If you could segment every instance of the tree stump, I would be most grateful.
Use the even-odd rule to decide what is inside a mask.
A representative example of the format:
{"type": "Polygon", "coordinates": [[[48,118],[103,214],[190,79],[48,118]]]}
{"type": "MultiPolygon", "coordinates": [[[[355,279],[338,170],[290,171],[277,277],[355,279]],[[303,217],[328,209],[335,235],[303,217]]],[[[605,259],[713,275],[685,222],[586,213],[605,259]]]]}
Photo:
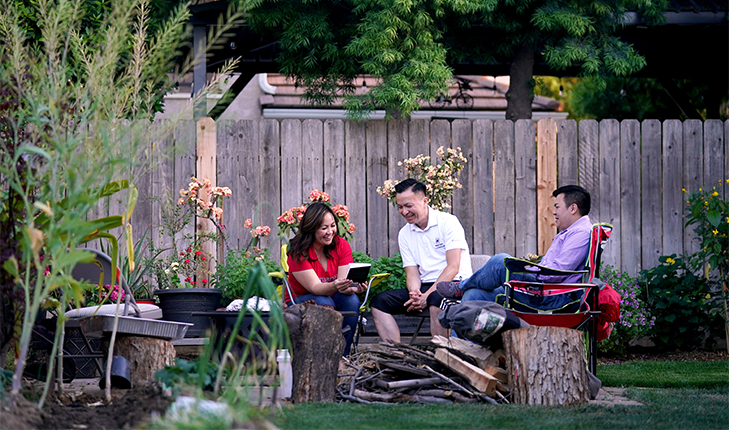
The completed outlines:
{"type": "Polygon", "coordinates": [[[345,342],[342,332],[342,324],[343,318],[341,314],[328,308],[311,304],[300,304],[288,307],[284,311],[284,317],[289,330],[292,346],[292,360],[293,380],[292,399],[293,403],[312,402],[335,402],[338,365],[345,346],[345,342]]]}
{"type": "Polygon", "coordinates": [[[568,328],[532,326],[528,328],[511,330],[503,333],[502,337],[505,348],[507,371],[513,402],[518,404],[541,405],[581,405],[587,403],[590,397],[590,390],[584,342],[580,331],[568,328]]]}
{"type": "MultiPolygon", "coordinates": [[[[129,362],[131,382],[133,387],[144,385],[154,381],[154,374],[167,365],[171,365],[176,354],[175,348],[170,341],[151,337],[131,336],[118,336],[115,343],[114,350],[114,355],[118,355],[124,357],[129,362]]],[[[105,339],[104,351],[108,351],[108,339],[105,339]]]]}

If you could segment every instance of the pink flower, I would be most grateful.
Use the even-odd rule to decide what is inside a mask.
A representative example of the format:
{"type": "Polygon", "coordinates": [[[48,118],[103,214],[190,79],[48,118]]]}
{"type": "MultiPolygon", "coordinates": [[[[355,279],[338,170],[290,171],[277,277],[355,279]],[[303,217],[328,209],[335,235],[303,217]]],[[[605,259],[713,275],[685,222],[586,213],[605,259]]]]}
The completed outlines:
{"type": "Polygon", "coordinates": [[[349,233],[353,233],[356,229],[355,225],[351,223],[349,225],[348,231],[349,233]]]}
{"type": "Polygon", "coordinates": [[[246,219],[244,223],[244,228],[252,228],[252,220],[250,219],[246,219]]]}

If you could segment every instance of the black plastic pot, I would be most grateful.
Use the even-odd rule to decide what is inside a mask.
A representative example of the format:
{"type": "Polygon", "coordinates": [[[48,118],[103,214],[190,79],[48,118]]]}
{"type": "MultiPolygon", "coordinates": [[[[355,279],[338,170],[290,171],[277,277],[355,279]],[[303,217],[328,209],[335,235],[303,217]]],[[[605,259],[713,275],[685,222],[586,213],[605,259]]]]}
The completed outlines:
{"type": "Polygon", "coordinates": [[[222,294],[222,290],[210,288],[181,288],[177,289],[156,290],[155,294],[159,299],[159,306],[162,311],[164,320],[191,323],[195,326],[188,328],[185,338],[198,337],[204,337],[211,324],[211,319],[205,316],[193,316],[192,312],[199,312],[214,311],[218,308],[222,294]]]}

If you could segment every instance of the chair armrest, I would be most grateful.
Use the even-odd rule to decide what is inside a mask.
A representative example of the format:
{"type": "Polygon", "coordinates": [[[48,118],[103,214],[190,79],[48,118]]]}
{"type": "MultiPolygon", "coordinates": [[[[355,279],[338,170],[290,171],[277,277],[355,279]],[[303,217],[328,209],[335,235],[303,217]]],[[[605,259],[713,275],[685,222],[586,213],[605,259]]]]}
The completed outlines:
{"type": "Polygon", "coordinates": [[[368,281],[367,286],[365,297],[362,303],[362,307],[366,304],[370,293],[371,288],[377,285],[384,280],[390,276],[390,273],[380,273],[371,276],[368,281]]]}
{"type": "Polygon", "coordinates": [[[504,265],[507,271],[506,278],[508,282],[511,273],[526,273],[536,275],[559,276],[566,276],[574,274],[579,274],[584,276],[590,273],[586,270],[577,271],[563,270],[551,268],[526,260],[510,257],[504,258],[504,265]]]}

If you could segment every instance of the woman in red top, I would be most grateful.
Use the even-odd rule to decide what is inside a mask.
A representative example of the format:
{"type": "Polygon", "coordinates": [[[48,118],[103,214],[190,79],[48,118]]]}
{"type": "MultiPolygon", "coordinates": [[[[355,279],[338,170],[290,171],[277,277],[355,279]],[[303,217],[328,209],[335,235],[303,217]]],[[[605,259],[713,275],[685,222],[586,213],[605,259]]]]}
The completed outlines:
{"type": "Polygon", "coordinates": [[[307,208],[300,223],[299,232],[291,241],[288,254],[289,278],[293,299],[286,292],[284,301],[288,304],[313,300],[319,305],[330,306],[336,310],[354,312],[354,316],[343,317],[343,327],[349,327],[349,331],[345,334],[346,345],[343,355],[348,356],[355,331],[360,303],[356,294],[366,290],[366,285],[356,284],[346,278],[349,264],[353,262],[352,251],[349,243],[338,235],[337,217],[330,207],[322,203],[314,203],[307,208]]]}

